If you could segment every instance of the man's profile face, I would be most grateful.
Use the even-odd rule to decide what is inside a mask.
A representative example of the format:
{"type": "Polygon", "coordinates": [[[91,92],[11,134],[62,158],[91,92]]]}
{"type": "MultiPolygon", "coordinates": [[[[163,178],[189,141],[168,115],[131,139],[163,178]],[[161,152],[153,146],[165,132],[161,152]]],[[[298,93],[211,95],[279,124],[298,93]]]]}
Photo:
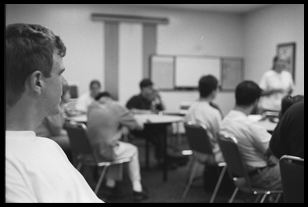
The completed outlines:
{"type": "Polygon", "coordinates": [[[281,59],[278,59],[275,63],[275,71],[279,73],[285,69],[286,67],[286,61],[281,59]]]}
{"type": "Polygon", "coordinates": [[[101,89],[100,85],[95,83],[95,84],[92,85],[90,89],[90,93],[92,97],[96,97],[100,91],[101,89]]]}
{"type": "Polygon", "coordinates": [[[45,86],[43,89],[43,94],[42,92],[43,99],[42,99],[46,107],[46,112],[50,115],[56,114],[60,112],[60,105],[62,93],[62,86],[64,77],[62,75],[65,69],[63,63],[63,59],[55,52],[54,51],[53,58],[53,64],[52,69],[50,73],[50,77],[46,78],[45,79],[45,86]]]}
{"type": "Polygon", "coordinates": [[[154,91],[153,86],[146,86],[148,87],[143,87],[142,90],[142,96],[147,99],[150,100],[152,99],[153,93],[153,89],[154,91]]]}

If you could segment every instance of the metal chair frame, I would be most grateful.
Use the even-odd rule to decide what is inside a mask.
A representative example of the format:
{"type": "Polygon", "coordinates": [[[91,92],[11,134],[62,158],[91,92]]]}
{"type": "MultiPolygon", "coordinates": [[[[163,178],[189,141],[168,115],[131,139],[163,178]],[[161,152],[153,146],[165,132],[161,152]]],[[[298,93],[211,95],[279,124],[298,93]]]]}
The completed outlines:
{"type": "MultiPolygon", "coordinates": [[[[184,125],[188,141],[190,148],[193,152],[193,155],[191,160],[189,164],[189,170],[190,168],[188,180],[183,193],[182,195],[182,199],[185,199],[190,189],[192,183],[195,177],[196,172],[197,168],[198,162],[207,165],[205,164],[210,164],[209,163],[205,163],[198,159],[198,158],[195,153],[199,153],[206,154],[212,156],[214,156],[209,138],[206,129],[200,126],[189,123],[185,123],[184,125]]],[[[226,165],[225,161],[220,163],[210,163],[212,165],[214,165],[218,167],[222,167],[222,171],[221,171],[213,192],[210,199],[210,203],[213,203],[215,199],[222,181],[224,175],[226,171],[226,165]]]]}
{"type": "Polygon", "coordinates": [[[116,165],[125,163],[130,161],[130,158],[127,158],[115,161],[110,162],[108,161],[99,161],[99,160],[94,153],[91,145],[87,135],[87,128],[85,124],[81,123],[69,123],[71,124],[66,124],[65,129],[67,130],[70,141],[72,148],[72,152],[76,154],[77,161],[77,165],[76,169],[80,171],[81,169],[84,165],[89,166],[95,166],[99,168],[103,168],[98,180],[97,184],[96,184],[94,192],[97,194],[103,181],[104,177],[107,172],[108,168],[112,165],[116,165]],[[76,136],[76,133],[80,134],[76,136]],[[72,130],[76,130],[77,131],[72,131],[72,130]],[[79,145],[82,144],[82,146],[79,145]]]}
{"type": "Polygon", "coordinates": [[[251,193],[256,196],[255,203],[259,202],[263,203],[268,195],[273,194],[278,194],[274,202],[278,202],[281,196],[282,191],[278,190],[273,190],[257,188],[252,187],[250,179],[248,175],[248,171],[244,164],[239,151],[237,144],[237,140],[232,136],[225,133],[220,133],[220,137],[218,141],[226,162],[229,175],[233,181],[236,187],[229,200],[228,199],[228,203],[232,203],[239,190],[246,192],[251,193]],[[236,156],[238,160],[231,160],[231,157],[233,157],[236,156]],[[229,151],[231,146],[233,148],[231,152],[229,151]]]}

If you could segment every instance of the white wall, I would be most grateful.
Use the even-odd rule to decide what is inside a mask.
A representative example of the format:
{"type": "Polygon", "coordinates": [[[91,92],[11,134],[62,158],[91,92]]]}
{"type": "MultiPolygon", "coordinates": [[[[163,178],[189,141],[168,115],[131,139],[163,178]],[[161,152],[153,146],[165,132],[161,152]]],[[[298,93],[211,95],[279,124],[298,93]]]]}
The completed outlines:
{"type": "MultiPolygon", "coordinates": [[[[243,57],[243,26],[241,17],[237,15],[229,14],[205,12],[199,12],[163,9],[158,9],[132,6],[104,5],[48,5],[43,4],[39,5],[6,5],[6,24],[20,22],[41,24],[50,28],[57,34],[61,36],[68,49],[67,54],[64,60],[66,65],[67,70],[64,75],[70,83],[78,84],[80,93],[87,91],[89,82],[95,78],[101,80],[104,87],[104,50],[103,35],[104,27],[102,23],[98,22],[93,22],[90,17],[92,13],[109,13],[139,15],[158,17],[168,17],[171,23],[167,25],[162,25],[158,27],[158,38],[157,53],[162,54],[210,55],[217,56],[234,56],[243,57]]],[[[178,92],[169,92],[167,97],[167,93],[162,93],[162,96],[166,98],[165,102],[168,110],[176,110],[179,104],[178,100],[196,100],[196,92],[190,92],[186,93],[178,92]]],[[[234,98],[229,93],[221,93],[216,102],[222,106],[222,110],[227,111],[233,106],[234,98]]],[[[132,74],[139,73],[139,65],[135,68],[130,65],[130,69],[125,72],[120,74],[120,80],[124,77],[128,77],[132,74]]],[[[119,93],[123,93],[121,88],[119,93]]],[[[126,96],[133,95],[127,93],[126,96]]]]}
{"type": "Polygon", "coordinates": [[[276,53],[276,48],[277,44],[287,42],[296,42],[296,65],[295,78],[296,86],[294,94],[304,94],[304,5],[302,4],[292,5],[289,4],[285,5],[273,5],[247,14],[244,18],[244,49],[246,69],[245,74],[245,78],[259,82],[263,73],[271,68],[272,64],[272,59],[276,53]]]}
{"type": "Polygon", "coordinates": [[[88,90],[90,81],[95,78],[101,81],[103,86],[104,74],[103,67],[104,63],[103,46],[103,24],[91,21],[90,17],[91,11],[99,11],[94,6],[90,8],[76,5],[15,5],[6,5],[6,24],[22,22],[25,23],[41,24],[49,28],[54,31],[54,33],[60,36],[67,48],[67,53],[64,59],[64,62],[66,69],[64,76],[70,84],[77,84],[79,89],[79,93],[82,93],[88,90]]]}
{"type": "Polygon", "coordinates": [[[140,77],[142,77],[142,26],[139,24],[125,23],[121,23],[119,29],[119,89],[119,102],[125,105],[127,101],[131,96],[133,94],[139,93],[139,86],[138,82],[140,81],[140,77]]]}
{"type": "MultiPolygon", "coordinates": [[[[169,25],[158,25],[157,54],[186,55],[232,56],[245,58],[245,78],[254,80],[258,82],[264,72],[270,68],[272,58],[276,51],[276,43],[295,41],[297,45],[296,64],[296,88],[295,93],[304,93],[304,5],[272,5],[244,15],[229,14],[210,12],[199,12],[180,10],[160,9],[129,5],[124,6],[114,5],[46,5],[41,5],[6,5],[6,24],[20,22],[41,24],[50,28],[57,34],[61,36],[67,47],[67,55],[64,59],[67,70],[64,75],[70,83],[78,84],[80,93],[87,91],[90,80],[97,78],[104,84],[104,25],[100,22],[93,22],[90,17],[92,13],[103,13],[126,14],[169,18],[169,25]]],[[[162,96],[165,101],[168,110],[177,110],[180,102],[195,100],[198,96],[197,92],[162,92],[162,96]]],[[[221,92],[218,96],[216,101],[221,107],[224,113],[228,112],[234,105],[234,96],[232,92],[221,92]]],[[[122,70],[119,80],[134,74],[129,83],[136,81],[136,88],[131,87],[130,94],[139,86],[137,81],[140,68],[139,63],[133,63],[128,70],[122,70]]],[[[119,92],[123,94],[123,83],[119,92]]],[[[131,96],[127,92],[124,96],[131,96]]]]}

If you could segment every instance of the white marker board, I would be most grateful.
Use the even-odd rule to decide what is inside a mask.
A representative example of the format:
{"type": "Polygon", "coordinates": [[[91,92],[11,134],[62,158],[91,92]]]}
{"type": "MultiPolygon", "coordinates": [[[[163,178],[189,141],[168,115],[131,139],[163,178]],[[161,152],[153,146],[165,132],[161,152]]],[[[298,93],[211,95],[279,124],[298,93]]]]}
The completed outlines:
{"type": "Polygon", "coordinates": [[[153,81],[155,88],[160,89],[174,89],[174,57],[172,56],[152,56],[151,59],[151,69],[150,76],[152,81],[153,81]]]}
{"type": "Polygon", "coordinates": [[[221,62],[219,57],[202,57],[178,56],[175,60],[175,87],[182,88],[197,88],[200,77],[211,74],[211,75],[215,76],[218,80],[220,83],[221,71],[221,62]]]}

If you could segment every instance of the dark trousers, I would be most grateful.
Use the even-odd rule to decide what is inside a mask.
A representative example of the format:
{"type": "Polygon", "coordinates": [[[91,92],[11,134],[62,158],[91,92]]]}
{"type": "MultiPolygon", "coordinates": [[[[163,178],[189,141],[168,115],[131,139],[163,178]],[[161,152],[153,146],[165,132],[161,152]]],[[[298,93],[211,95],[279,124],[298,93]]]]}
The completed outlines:
{"type": "Polygon", "coordinates": [[[160,125],[145,125],[144,129],[141,131],[134,130],[130,132],[134,135],[134,136],[146,139],[152,144],[154,145],[155,151],[155,157],[157,161],[161,161],[163,156],[164,137],[164,133],[166,129],[164,126],[160,125]]]}

